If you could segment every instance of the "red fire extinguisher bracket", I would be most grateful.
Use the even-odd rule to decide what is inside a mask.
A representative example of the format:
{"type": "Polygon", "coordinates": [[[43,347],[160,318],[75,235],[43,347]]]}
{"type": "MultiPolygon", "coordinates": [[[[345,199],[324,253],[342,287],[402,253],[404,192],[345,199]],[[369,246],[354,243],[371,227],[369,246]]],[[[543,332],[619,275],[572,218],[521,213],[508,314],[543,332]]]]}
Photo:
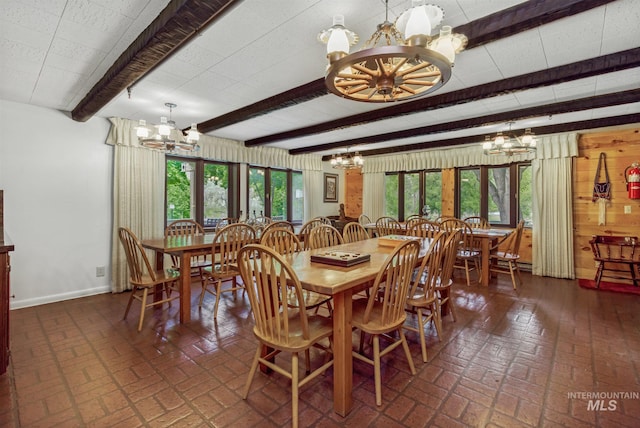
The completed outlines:
{"type": "Polygon", "coordinates": [[[629,199],[640,199],[640,165],[637,161],[628,166],[625,170],[625,179],[627,186],[628,195],[629,199]]]}

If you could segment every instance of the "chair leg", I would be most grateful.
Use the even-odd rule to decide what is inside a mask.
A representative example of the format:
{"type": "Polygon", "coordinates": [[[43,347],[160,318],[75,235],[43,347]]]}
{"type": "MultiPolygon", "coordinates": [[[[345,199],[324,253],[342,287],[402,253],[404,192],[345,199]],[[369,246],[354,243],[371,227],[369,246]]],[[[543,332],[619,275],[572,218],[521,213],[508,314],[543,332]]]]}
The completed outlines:
{"type": "Polygon", "coordinates": [[[467,286],[470,286],[470,276],[468,260],[466,259],[465,258],[464,265],[465,270],[466,282],[467,286]]]}
{"type": "Polygon", "coordinates": [[[405,352],[410,369],[411,373],[414,375],[416,374],[416,370],[413,361],[412,357],[405,334],[404,333],[401,328],[398,331],[400,335],[400,339],[405,352]]]}
{"type": "Polygon", "coordinates": [[[439,341],[441,342],[442,340],[442,324],[441,311],[441,307],[436,301],[432,305],[430,309],[432,312],[435,326],[439,341]]]}
{"type": "Polygon", "coordinates": [[[259,344],[252,363],[248,377],[246,382],[245,387],[242,398],[246,400],[252,383],[253,378],[255,375],[256,370],[258,366],[259,360],[262,350],[262,344],[259,344]]]}
{"type": "Polygon", "coordinates": [[[310,351],[311,350],[307,349],[305,351],[305,357],[306,371],[306,375],[310,374],[310,351]]]}
{"type": "Polygon", "coordinates": [[[136,289],[135,285],[131,291],[130,297],[126,308],[125,313],[123,317],[123,320],[126,319],[135,296],[136,289]]]}
{"type": "Polygon", "coordinates": [[[514,267],[511,261],[509,263],[509,269],[512,281],[514,291],[516,288],[517,290],[517,285],[515,276],[514,267]]]}
{"type": "Polygon", "coordinates": [[[518,276],[520,286],[522,286],[523,283],[521,275],[517,261],[514,260],[513,262],[515,266],[516,274],[517,272],[517,278],[518,276]]]}
{"type": "Polygon", "coordinates": [[[297,353],[292,353],[292,370],[291,374],[292,376],[291,380],[292,382],[292,424],[293,428],[298,428],[298,409],[299,387],[299,379],[298,368],[299,362],[297,353]]]}
{"type": "Polygon", "coordinates": [[[373,336],[373,346],[374,368],[374,381],[375,387],[376,405],[380,407],[382,403],[381,396],[381,371],[380,352],[380,348],[379,337],[377,334],[373,336]]]}
{"type": "Polygon", "coordinates": [[[207,284],[206,280],[202,279],[201,282],[201,288],[202,290],[199,299],[199,306],[201,309],[203,302],[207,289],[207,284]]]}
{"type": "Polygon", "coordinates": [[[221,295],[222,281],[218,280],[216,283],[216,290],[215,295],[216,293],[216,299],[214,307],[214,319],[217,319],[217,312],[221,295]]]}
{"type": "Polygon", "coordinates": [[[138,331],[141,331],[143,323],[145,311],[146,311],[146,304],[148,293],[148,289],[144,287],[143,291],[143,295],[141,301],[140,317],[139,318],[138,331]]]}
{"type": "Polygon", "coordinates": [[[427,352],[426,347],[426,341],[424,331],[425,324],[423,322],[423,314],[421,308],[417,308],[418,331],[420,340],[422,355],[423,361],[424,363],[428,362],[427,352]]]}

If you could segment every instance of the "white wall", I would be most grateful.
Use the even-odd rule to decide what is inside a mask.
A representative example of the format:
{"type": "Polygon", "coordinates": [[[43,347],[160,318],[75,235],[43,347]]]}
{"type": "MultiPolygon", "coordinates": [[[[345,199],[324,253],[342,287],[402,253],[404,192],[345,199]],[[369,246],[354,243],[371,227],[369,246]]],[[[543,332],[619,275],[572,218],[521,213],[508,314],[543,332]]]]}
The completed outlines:
{"type": "Polygon", "coordinates": [[[313,217],[320,216],[339,216],[339,205],[345,202],[345,191],[346,193],[345,175],[343,170],[335,169],[331,166],[330,162],[323,162],[323,173],[338,174],[338,203],[332,202],[333,203],[323,202],[324,180],[320,185],[321,193],[317,196],[321,199],[318,205],[319,212],[313,215],[313,217]]]}
{"type": "Polygon", "coordinates": [[[112,215],[112,148],[104,143],[110,126],[106,119],[95,117],[84,123],[74,121],[66,114],[60,111],[0,100],[0,188],[4,190],[4,210],[5,232],[16,247],[12,254],[11,291],[15,296],[11,303],[12,309],[36,305],[110,291],[110,263],[112,215]],[[105,266],[106,276],[96,277],[97,266],[105,266]]]}

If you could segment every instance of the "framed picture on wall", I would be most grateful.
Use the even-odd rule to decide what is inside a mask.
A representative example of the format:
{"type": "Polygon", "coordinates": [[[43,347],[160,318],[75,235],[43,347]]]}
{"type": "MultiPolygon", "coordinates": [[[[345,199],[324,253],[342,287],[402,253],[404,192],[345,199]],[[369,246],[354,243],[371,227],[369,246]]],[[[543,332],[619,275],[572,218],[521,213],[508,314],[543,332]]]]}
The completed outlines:
{"type": "Polygon", "coordinates": [[[334,174],[324,173],[324,195],[323,202],[338,202],[338,175],[334,174]]]}

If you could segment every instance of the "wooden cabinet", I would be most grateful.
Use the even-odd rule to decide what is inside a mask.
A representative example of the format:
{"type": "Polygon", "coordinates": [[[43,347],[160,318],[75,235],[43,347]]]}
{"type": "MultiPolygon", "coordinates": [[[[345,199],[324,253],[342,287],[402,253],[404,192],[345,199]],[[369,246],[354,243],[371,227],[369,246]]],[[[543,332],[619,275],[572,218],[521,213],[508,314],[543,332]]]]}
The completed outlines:
{"type": "Polygon", "coordinates": [[[9,361],[9,310],[10,288],[10,257],[9,253],[14,250],[14,245],[8,245],[0,236],[0,375],[6,372],[9,361]]]}

